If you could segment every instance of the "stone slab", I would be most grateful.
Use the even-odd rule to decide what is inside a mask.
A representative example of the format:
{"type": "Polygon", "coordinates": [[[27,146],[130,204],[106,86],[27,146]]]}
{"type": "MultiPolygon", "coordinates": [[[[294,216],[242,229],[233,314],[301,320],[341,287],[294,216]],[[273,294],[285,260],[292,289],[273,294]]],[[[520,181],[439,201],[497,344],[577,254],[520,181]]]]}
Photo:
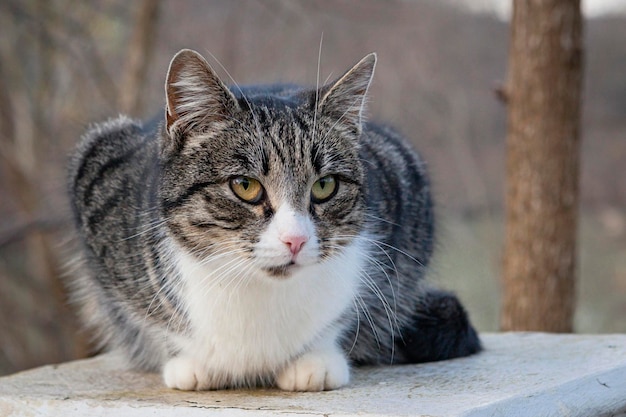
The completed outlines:
{"type": "Polygon", "coordinates": [[[350,385],[340,390],[318,393],[288,393],[272,389],[215,391],[209,392],[182,392],[164,388],[159,375],[124,370],[119,359],[113,353],[90,359],[43,367],[0,378],[0,416],[137,416],[242,416],[444,416],[448,417],[517,416],[617,416],[626,417],[626,335],[551,335],[538,333],[481,334],[486,350],[482,353],[472,357],[427,364],[355,369],[350,385]]]}

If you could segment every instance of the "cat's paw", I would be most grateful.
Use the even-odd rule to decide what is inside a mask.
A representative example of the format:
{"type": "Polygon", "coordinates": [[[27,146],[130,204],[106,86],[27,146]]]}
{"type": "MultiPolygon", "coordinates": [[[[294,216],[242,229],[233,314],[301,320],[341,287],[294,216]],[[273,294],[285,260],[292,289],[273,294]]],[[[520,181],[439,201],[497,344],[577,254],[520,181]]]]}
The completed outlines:
{"type": "Polygon", "coordinates": [[[188,391],[201,389],[201,381],[205,379],[201,369],[191,358],[185,357],[176,357],[169,360],[165,365],[163,369],[163,378],[167,387],[180,390],[188,391]]]}
{"type": "Polygon", "coordinates": [[[323,351],[321,352],[311,352],[304,355],[287,366],[279,375],[276,381],[278,387],[283,390],[290,391],[319,391],[336,389],[347,384],[349,381],[350,373],[348,364],[343,354],[337,351],[323,351]]]}

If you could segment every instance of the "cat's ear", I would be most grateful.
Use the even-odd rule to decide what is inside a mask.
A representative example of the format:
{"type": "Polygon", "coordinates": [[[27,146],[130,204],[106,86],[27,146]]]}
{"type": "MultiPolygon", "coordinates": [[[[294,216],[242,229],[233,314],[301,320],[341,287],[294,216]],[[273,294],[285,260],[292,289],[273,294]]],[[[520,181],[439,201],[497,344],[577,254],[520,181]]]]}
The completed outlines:
{"type": "Polygon", "coordinates": [[[166,128],[169,135],[173,138],[192,131],[204,128],[211,123],[222,121],[230,117],[240,109],[235,97],[219,78],[204,58],[197,52],[187,49],[183,49],[174,56],[169,67],[165,86],[166,98],[166,128]]]}
{"type": "Polygon", "coordinates": [[[366,95],[372,79],[377,61],[377,57],[375,53],[371,53],[365,57],[335,82],[322,88],[318,93],[320,97],[317,107],[317,111],[321,113],[334,118],[345,125],[356,133],[360,135],[366,95]]]}

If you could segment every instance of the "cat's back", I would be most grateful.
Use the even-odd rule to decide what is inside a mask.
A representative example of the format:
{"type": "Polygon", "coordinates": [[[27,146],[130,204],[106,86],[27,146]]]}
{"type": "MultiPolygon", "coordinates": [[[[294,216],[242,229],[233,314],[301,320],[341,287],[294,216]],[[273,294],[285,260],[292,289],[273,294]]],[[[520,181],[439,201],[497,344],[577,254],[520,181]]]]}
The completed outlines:
{"type": "Polygon", "coordinates": [[[72,206],[78,225],[92,231],[109,214],[118,211],[122,208],[121,201],[132,202],[141,192],[140,184],[144,180],[144,187],[156,160],[157,147],[153,126],[144,127],[139,123],[123,116],[93,126],[85,133],[70,160],[68,177],[72,206]]]}
{"type": "Polygon", "coordinates": [[[365,172],[365,197],[368,211],[366,215],[369,232],[389,247],[387,251],[391,257],[396,258],[401,252],[389,248],[402,248],[402,252],[410,254],[410,258],[406,256],[401,257],[411,264],[423,267],[427,265],[433,249],[434,221],[433,204],[426,165],[418,153],[408,141],[394,129],[384,125],[365,123],[360,142],[360,156],[365,172]]]}

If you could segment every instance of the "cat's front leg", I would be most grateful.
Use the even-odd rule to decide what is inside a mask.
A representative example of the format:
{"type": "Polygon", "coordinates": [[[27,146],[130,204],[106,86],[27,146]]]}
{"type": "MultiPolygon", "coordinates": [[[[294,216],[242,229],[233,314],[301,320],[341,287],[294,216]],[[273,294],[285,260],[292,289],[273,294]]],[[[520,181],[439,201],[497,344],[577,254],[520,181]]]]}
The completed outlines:
{"type": "Polygon", "coordinates": [[[224,388],[214,376],[197,360],[190,356],[180,356],[169,359],[166,363],[163,369],[163,379],[167,387],[184,391],[201,390],[208,390],[224,388]]]}
{"type": "Polygon", "coordinates": [[[184,356],[180,356],[168,360],[163,369],[163,379],[167,387],[180,390],[196,390],[198,386],[198,382],[202,379],[201,370],[192,358],[184,356]]]}
{"type": "Polygon", "coordinates": [[[277,386],[282,390],[291,391],[314,391],[333,390],[345,385],[349,382],[350,374],[349,366],[346,358],[343,352],[338,347],[334,345],[328,346],[312,350],[299,357],[285,367],[279,374],[276,381],[277,386]]]}

